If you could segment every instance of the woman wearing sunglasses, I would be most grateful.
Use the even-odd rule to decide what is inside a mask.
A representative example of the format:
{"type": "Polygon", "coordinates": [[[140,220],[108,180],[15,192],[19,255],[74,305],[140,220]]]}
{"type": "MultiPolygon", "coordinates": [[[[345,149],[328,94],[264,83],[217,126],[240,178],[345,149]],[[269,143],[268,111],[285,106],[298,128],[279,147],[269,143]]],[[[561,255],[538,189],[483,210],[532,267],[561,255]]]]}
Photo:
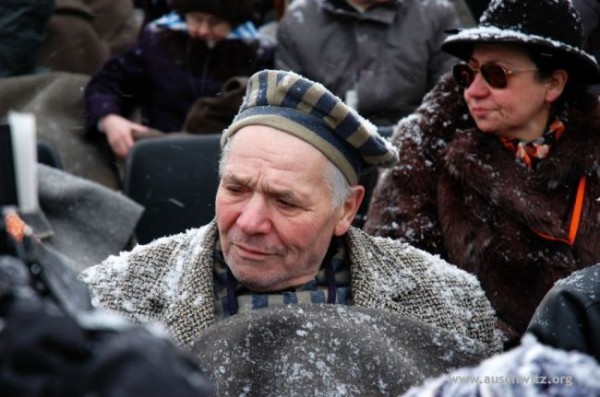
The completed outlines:
{"type": "Polygon", "coordinates": [[[365,226],[367,233],[401,239],[441,256],[478,277],[498,316],[498,326],[506,336],[506,347],[513,346],[525,330],[537,305],[554,282],[576,270],[600,262],[600,108],[597,97],[588,92],[586,85],[600,81],[600,70],[594,58],[583,51],[580,19],[569,0],[492,0],[477,27],[454,32],[445,40],[442,49],[462,60],[426,97],[416,113],[400,120],[393,137],[402,157],[396,167],[382,175],[373,197],[365,226]]]}

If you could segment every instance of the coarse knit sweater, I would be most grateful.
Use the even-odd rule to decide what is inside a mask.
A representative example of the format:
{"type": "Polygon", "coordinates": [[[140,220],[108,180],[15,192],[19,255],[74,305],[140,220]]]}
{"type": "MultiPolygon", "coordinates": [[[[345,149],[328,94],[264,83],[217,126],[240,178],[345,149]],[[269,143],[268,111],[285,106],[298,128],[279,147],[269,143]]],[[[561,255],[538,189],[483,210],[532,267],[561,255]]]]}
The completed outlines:
{"type": "MultiPolygon", "coordinates": [[[[217,224],[214,220],[206,226],[189,230],[183,233],[158,239],[146,245],[138,245],[132,251],[109,257],[100,264],[84,270],[79,276],[90,287],[94,304],[120,313],[137,322],[162,322],[176,341],[184,348],[189,347],[201,332],[216,322],[213,282],[213,255],[218,236],[217,224]]],[[[483,343],[491,353],[501,350],[500,337],[495,328],[495,316],[490,304],[475,277],[436,257],[409,245],[389,239],[371,237],[358,229],[352,227],[344,237],[350,263],[352,299],[354,305],[394,312],[470,337],[483,343]]]]}

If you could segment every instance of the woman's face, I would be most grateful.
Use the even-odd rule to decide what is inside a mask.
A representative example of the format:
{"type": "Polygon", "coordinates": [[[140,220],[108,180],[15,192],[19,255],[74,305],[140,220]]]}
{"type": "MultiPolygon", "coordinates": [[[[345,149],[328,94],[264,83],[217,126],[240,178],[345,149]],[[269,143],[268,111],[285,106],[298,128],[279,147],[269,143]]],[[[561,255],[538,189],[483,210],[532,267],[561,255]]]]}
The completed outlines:
{"type": "Polygon", "coordinates": [[[476,44],[468,65],[477,70],[484,64],[493,64],[501,66],[507,70],[515,72],[508,75],[506,88],[494,88],[485,80],[480,72],[476,72],[472,83],[464,92],[464,98],[471,114],[479,129],[488,133],[527,140],[536,139],[542,135],[547,125],[550,112],[550,104],[558,98],[562,92],[566,81],[566,71],[555,71],[552,76],[547,79],[541,79],[535,65],[525,50],[514,46],[498,44],[476,44]]]}
{"type": "Polygon", "coordinates": [[[188,33],[192,38],[205,40],[210,44],[212,44],[227,37],[232,29],[231,23],[224,19],[214,15],[202,12],[189,12],[185,14],[185,19],[188,29],[188,33]]]}

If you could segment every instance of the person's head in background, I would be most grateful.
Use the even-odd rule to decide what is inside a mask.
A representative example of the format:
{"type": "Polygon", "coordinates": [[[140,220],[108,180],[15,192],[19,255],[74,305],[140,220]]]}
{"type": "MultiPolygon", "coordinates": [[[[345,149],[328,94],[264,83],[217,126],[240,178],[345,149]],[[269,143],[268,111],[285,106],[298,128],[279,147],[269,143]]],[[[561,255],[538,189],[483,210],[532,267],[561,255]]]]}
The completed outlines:
{"type": "Polygon", "coordinates": [[[557,117],[566,117],[567,108],[593,107],[596,102],[586,91],[586,85],[600,81],[600,70],[594,58],[583,50],[583,34],[579,15],[569,0],[542,0],[534,1],[492,0],[482,16],[478,27],[460,31],[447,38],[442,47],[443,50],[462,59],[466,63],[455,66],[453,70],[456,81],[464,90],[464,97],[470,113],[478,128],[484,132],[510,138],[530,141],[541,137],[557,117]]]}
{"type": "Polygon", "coordinates": [[[313,279],[319,270],[334,236],[342,236],[347,232],[364,196],[365,188],[358,183],[361,170],[368,166],[389,166],[398,159],[395,150],[377,134],[376,127],[357,114],[322,86],[292,72],[266,70],[255,74],[250,80],[245,100],[236,119],[223,135],[222,142],[224,146],[220,167],[221,179],[216,198],[216,214],[221,246],[226,262],[236,279],[253,291],[276,291],[304,284],[313,279]]]}
{"type": "Polygon", "coordinates": [[[187,26],[189,35],[196,39],[201,39],[211,44],[228,37],[232,30],[241,24],[251,20],[253,16],[249,1],[245,0],[171,0],[171,8],[178,13],[185,21],[187,26]]]}

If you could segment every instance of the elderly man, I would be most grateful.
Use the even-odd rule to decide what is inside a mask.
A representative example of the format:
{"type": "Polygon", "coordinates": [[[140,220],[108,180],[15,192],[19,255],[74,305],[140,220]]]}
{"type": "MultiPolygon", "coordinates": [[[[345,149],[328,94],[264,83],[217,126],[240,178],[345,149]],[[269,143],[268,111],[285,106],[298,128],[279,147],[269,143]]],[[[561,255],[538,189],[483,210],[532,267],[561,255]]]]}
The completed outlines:
{"type": "Polygon", "coordinates": [[[222,137],[223,152],[220,168],[221,179],[216,199],[216,220],[205,226],[139,246],[84,271],[80,277],[91,287],[96,302],[138,321],[162,321],[181,346],[189,347],[202,331],[217,321],[235,314],[268,307],[296,304],[323,304],[354,305],[396,313],[479,340],[492,352],[501,346],[494,330],[495,318],[490,305],[474,277],[425,252],[389,239],[373,238],[350,225],[364,195],[364,188],[356,183],[361,170],[370,166],[390,166],[398,160],[396,151],[375,132],[375,128],[322,86],[292,72],[265,70],[252,75],[241,110],[222,137]]]}

